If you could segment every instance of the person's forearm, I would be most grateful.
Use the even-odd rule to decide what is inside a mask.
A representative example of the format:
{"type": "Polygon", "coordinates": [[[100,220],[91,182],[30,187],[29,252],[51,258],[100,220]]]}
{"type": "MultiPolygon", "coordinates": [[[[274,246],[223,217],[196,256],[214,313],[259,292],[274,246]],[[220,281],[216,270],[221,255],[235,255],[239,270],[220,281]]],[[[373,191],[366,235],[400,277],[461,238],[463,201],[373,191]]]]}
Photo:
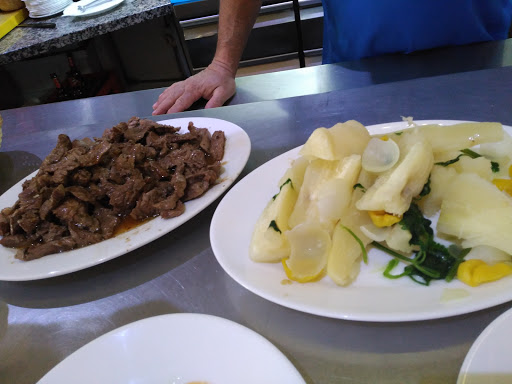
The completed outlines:
{"type": "Polygon", "coordinates": [[[261,0],[220,0],[218,38],[216,52],[213,62],[224,67],[230,71],[234,77],[249,35],[252,29],[261,5],[261,0]]]}

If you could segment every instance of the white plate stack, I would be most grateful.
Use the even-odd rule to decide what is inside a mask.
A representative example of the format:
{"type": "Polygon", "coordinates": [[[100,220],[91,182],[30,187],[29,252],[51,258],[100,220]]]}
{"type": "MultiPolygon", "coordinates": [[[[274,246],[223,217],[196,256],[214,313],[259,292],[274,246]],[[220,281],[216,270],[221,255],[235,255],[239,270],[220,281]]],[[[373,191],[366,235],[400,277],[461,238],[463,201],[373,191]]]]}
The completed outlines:
{"type": "Polygon", "coordinates": [[[32,18],[41,18],[51,16],[61,12],[69,5],[72,3],[72,0],[22,0],[26,3],[26,7],[29,11],[29,16],[32,18]]]}

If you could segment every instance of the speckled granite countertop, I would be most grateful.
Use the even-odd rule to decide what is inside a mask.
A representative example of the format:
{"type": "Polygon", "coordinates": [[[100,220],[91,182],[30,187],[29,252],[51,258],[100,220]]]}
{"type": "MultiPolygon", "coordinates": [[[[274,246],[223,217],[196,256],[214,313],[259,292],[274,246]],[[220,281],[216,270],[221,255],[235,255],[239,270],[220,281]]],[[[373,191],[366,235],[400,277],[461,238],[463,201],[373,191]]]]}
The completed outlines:
{"type": "Polygon", "coordinates": [[[88,17],[64,17],[61,13],[52,17],[41,19],[28,19],[25,23],[51,22],[56,24],[56,28],[52,29],[32,28],[15,28],[0,40],[0,64],[3,64],[24,59],[41,54],[48,53],[55,49],[113,31],[127,27],[151,19],[174,12],[169,0],[126,0],[117,7],[104,13],[88,17]]]}

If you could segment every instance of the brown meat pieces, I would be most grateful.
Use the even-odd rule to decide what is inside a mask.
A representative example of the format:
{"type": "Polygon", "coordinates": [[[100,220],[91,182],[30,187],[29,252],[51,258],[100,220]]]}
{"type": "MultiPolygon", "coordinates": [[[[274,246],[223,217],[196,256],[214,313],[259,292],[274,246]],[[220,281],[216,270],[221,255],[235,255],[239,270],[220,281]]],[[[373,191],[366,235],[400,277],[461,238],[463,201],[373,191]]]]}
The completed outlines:
{"type": "Polygon", "coordinates": [[[184,202],[202,196],[219,178],[221,171],[221,161],[224,155],[225,137],[223,131],[217,131],[212,134],[205,128],[197,128],[190,122],[187,133],[179,134],[179,128],[164,125],[148,120],[134,117],[127,122],[123,122],[105,131],[101,138],[76,140],[72,141],[64,134],[59,135],[57,145],[43,162],[37,175],[23,184],[23,190],[14,206],[2,210],[0,214],[0,245],[20,249],[16,257],[22,260],[32,260],[50,254],[66,251],[96,243],[114,236],[116,229],[127,215],[139,221],[159,215],[166,219],[181,215],[185,210],[184,202]]]}

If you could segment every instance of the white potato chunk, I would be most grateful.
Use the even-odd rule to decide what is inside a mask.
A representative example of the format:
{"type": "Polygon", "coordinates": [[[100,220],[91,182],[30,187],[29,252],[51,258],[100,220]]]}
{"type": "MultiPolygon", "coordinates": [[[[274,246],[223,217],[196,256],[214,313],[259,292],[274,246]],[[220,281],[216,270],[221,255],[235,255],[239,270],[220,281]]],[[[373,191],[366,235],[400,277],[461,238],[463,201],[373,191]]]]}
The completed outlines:
{"type": "Polygon", "coordinates": [[[302,185],[304,178],[305,171],[310,161],[303,157],[299,157],[294,159],[291,165],[280,180],[278,185],[281,185],[291,178],[294,188],[299,191],[302,185]]]}
{"type": "Polygon", "coordinates": [[[365,248],[372,240],[360,228],[371,225],[371,220],[367,212],[356,210],[355,205],[351,205],[347,213],[334,228],[332,238],[332,245],[327,264],[327,274],[337,285],[344,286],[350,285],[358,276],[363,255],[361,245],[347,229],[350,229],[362,243],[365,248]]]}
{"type": "Polygon", "coordinates": [[[334,149],[336,159],[341,160],[347,156],[355,154],[361,155],[366,147],[371,138],[365,126],[354,120],[350,120],[344,123],[339,123],[330,128],[329,132],[332,138],[334,149]]]}
{"type": "Polygon", "coordinates": [[[250,258],[254,261],[259,262],[277,262],[289,255],[290,251],[289,245],[284,233],[289,229],[288,220],[297,199],[298,194],[291,181],[286,181],[281,185],[279,193],[271,199],[256,222],[252,236],[249,251],[250,258]]]}
{"type": "Polygon", "coordinates": [[[381,174],[356,204],[357,208],[361,210],[374,211],[382,211],[399,216],[408,210],[413,197],[416,197],[421,191],[428,178],[433,165],[433,156],[430,144],[419,134],[412,132],[408,134],[404,133],[400,142],[401,158],[395,167],[381,174]]]}
{"type": "Polygon", "coordinates": [[[405,253],[411,253],[415,248],[408,243],[412,239],[412,235],[410,231],[402,228],[399,224],[392,225],[392,227],[386,239],[387,245],[392,249],[405,253]]]}
{"type": "Polygon", "coordinates": [[[492,246],[512,255],[512,197],[497,189],[495,185],[473,173],[463,173],[456,176],[445,191],[437,226],[438,232],[464,239],[461,244],[465,247],[472,247],[480,245],[492,246]]]}
{"type": "Polygon", "coordinates": [[[361,167],[361,155],[351,155],[339,161],[314,160],[307,168],[305,173],[304,182],[298,196],[297,202],[291,215],[289,221],[290,229],[308,220],[313,219],[319,221],[326,229],[331,230],[335,222],[343,215],[344,211],[350,203],[353,191],[353,187],[357,180],[361,167]]]}
{"type": "Polygon", "coordinates": [[[479,157],[474,159],[470,157],[466,156],[461,156],[457,162],[451,165],[458,173],[475,173],[486,180],[491,181],[494,177],[492,170],[491,164],[491,160],[484,157],[479,157]]]}
{"type": "Polygon", "coordinates": [[[300,151],[300,155],[304,156],[310,159],[337,160],[341,160],[345,157],[354,154],[361,154],[371,138],[366,128],[361,124],[352,120],[345,123],[339,123],[330,128],[317,128],[310,136],[300,151]]]}
{"type": "Polygon", "coordinates": [[[433,152],[440,152],[458,150],[472,147],[476,145],[484,143],[497,142],[503,140],[503,128],[500,123],[490,122],[483,122],[481,123],[462,123],[448,126],[430,125],[418,126],[416,129],[421,132],[431,144],[433,152]]]}
{"type": "Polygon", "coordinates": [[[492,265],[501,262],[512,262],[512,256],[501,250],[497,249],[493,247],[483,245],[481,246],[476,246],[472,248],[470,252],[466,255],[465,260],[473,259],[477,259],[482,260],[488,264],[492,265]]]}
{"type": "Polygon", "coordinates": [[[329,180],[334,177],[338,165],[338,161],[333,161],[318,159],[312,160],[306,169],[302,186],[299,192],[296,204],[290,216],[288,224],[290,228],[292,228],[299,224],[311,219],[319,221],[319,214],[315,205],[317,198],[319,187],[327,180],[329,180]]]}
{"type": "Polygon", "coordinates": [[[440,210],[445,190],[452,180],[457,174],[457,172],[453,167],[433,166],[430,176],[430,193],[422,198],[419,203],[421,209],[424,215],[428,216],[432,216],[440,210]]]}

